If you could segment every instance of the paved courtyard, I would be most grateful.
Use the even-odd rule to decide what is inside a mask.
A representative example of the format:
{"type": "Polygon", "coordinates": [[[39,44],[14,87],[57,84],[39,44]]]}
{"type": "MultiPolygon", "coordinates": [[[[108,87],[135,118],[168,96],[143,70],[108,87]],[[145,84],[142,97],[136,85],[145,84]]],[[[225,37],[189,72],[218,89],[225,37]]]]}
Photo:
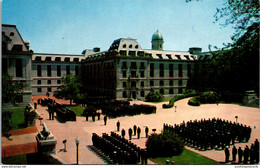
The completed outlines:
{"type": "MultiPolygon", "coordinates": [[[[202,105],[199,107],[195,107],[187,105],[188,99],[184,99],[175,103],[176,109],[176,113],[174,108],[168,109],[162,109],[162,103],[149,103],[137,101],[132,101],[131,104],[149,104],[157,106],[157,110],[156,114],[144,115],[144,114],[133,116],[118,117],[114,119],[108,119],[107,126],[104,125],[103,116],[101,116],[101,119],[93,123],[92,120],[86,121],[84,117],[77,117],[77,122],[72,122],[60,123],[55,117],[55,120],[49,120],[48,117],[47,107],[38,106],[38,110],[47,126],[54,135],[57,140],[56,152],[56,156],[68,164],[74,164],[76,161],[76,151],[75,138],[78,136],[80,140],[79,149],[79,160],[80,164],[106,164],[101,158],[91,151],[89,150],[88,146],[92,144],[92,133],[96,133],[102,136],[102,133],[106,133],[110,134],[111,131],[116,131],[116,122],[120,121],[121,124],[120,129],[124,128],[126,131],[126,138],[128,138],[128,128],[133,127],[134,123],[141,128],[141,139],[137,139],[135,135],[131,141],[144,149],[146,140],[144,131],[144,127],[148,126],[150,131],[155,128],[158,133],[163,129],[163,122],[171,125],[178,124],[184,121],[186,121],[204,118],[206,119],[215,117],[216,118],[220,118],[234,122],[236,121],[235,116],[238,116],[238,122],[251,127],[252,129],[251,137],[248,143],[244,143],[236,144],[237,147],[241,146],[244,150],[245,145],[251,146],[255,139],[259,137],[259,108],[253,108],[230,104],[210,104],[202,105]],[[67,152],[63,152],[64,146],[62,141],[66,139],[67,141],[67,152]]],[[[194,150],[193,148],[187,148],[193,151],[219,162],[224,162],[225,157],[223,150],[219,151],[215,150],[203,151],[194,150]]],[[[42,131],[39,121],[37,121],[37,127],[42,131]]],[[[152,164],[152,162],[148,162],[148,164],[152,164]]]]}

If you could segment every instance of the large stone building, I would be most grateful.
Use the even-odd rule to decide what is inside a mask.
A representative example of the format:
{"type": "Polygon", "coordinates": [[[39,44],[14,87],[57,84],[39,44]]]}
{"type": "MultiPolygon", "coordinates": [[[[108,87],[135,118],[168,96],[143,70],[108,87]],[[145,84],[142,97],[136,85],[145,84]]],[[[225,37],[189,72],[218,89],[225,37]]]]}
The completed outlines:
{"type": "MultiPolygon", "coordinates": [[[[29,48],[29,42],[24,41],[22,37],[17,29],[15,25],[11,25],[3,24],[2,27],[2,61],[1,59],[2,67],[2,74],[4,75],[9,73],[12,77],[14,81],[18,81],[23,83],[26,87],[24,88],[22,93],[18,96],[17,97],[15,101],[17,103],[16,107],[26,107],[24,106],[31,102],[32,91],[31,86],[31,71],[32,63],[31,58],[33,54],[33,53],[29,48]]],[[[10,108],[14,107],[11,103],[4,103],[5,108],[10,108]]]]}
{"type": "Polygon", "coordinates": [[[89,95],[100,96],[105,96],[117,99],[139,99],[144,100],[146,95],[152,90],[158,91],[166,97],[170,97],[184,92],[187,86],[187,82],[195,63],[201,55],[205,58],[201,52],[201,48],[190,48],[189,51],[180,52],[174,51],[167,51],[163,50],[163,44],[164,42],[162,34],[157,30],[152,37],[152,50],[144,49],[138,44],[137,40],[129,38],[122,38],[115,40],[107,51],[100,51],[99,47],[92,50],[84,50],[80,55],[58,54],[34,53],[29,48],[29,43],[24,41],[18,31],[15,25],[2,24],[2,70],[3,74],[9,73],[15,80],[20,80],[28,85],[23,91],[23,95],[18,101],[22,107],[30,102],[33,95],[43,95],[48,92],[52,94],[56,91],[57,87],[61,85],[61,78],[66,74],[82,75],[84,81],[84,85],[89,95]]]}
{"type": "Polygon", "coordinates": [[[94,53],[92,54],[85,52],[86,59],[83,62],[82,72],[85,85],[86,88],[89,93],[107,96],[118,99],[139,99],[144,100],[146,95],[152,90],[157,91],[164,95],[165,97],[169,97],[183,93],[186,88],[189,77],[197,59],[197,54],[202,50],[199,48],[190,48],[190,52],[163,51],[163,37],[159,31],[156,31],[152,37],[152,50],[142,49],[137,40],[129,38],[121,38],[114,41],[108,51],[94,53]]]}

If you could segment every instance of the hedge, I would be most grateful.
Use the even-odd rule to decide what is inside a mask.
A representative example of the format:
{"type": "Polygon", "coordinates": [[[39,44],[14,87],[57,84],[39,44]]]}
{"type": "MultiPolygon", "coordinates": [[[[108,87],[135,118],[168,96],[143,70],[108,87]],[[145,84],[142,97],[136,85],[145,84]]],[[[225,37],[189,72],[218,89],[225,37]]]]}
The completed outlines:
{"type": "Polygon", "coordinates": [[[175,102],[181,99],[183,99],[189,97],[195,96],[199,94],[199,93],[194,90],[188,90],[183,94],[181,95],[177,95],[172,98],[169,102],[169,104],[163,104],[163,106],[161,107],[166,108],[171,108],[173,107],[175,102]]]}
{"type": "Polygon", "coordinates": [[[196,106],[200,106],[200,104],[215,103],[219,101],[219,99],[216,93],[212,91],[206,91],[208,92],[203,92],[201,95],[191,98],[188,102],[189,105],[196,106]]]}

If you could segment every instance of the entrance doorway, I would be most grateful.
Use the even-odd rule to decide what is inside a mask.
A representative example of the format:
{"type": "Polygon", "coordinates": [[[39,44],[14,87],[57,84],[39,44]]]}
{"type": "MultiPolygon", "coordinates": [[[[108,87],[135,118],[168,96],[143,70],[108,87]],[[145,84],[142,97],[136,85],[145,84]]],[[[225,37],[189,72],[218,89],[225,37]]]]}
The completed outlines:
{"type": "Polygon", "coordinates": [[[136,99],[136,91],[132,91],[132,98],[135,99],[136,99]]]}

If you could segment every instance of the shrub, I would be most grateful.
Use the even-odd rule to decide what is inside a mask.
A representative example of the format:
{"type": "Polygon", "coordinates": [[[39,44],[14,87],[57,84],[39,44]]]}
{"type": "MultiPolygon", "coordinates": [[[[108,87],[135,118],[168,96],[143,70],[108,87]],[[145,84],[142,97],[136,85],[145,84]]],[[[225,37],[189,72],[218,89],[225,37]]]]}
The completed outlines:
{"type": "Polygon", "coordinates": [[[144,98],[149,102],[159,102],[163,100],[164,98],[164,96],[158,92],[152,91],[148,92],[150,93],[144,98]]]}
{"type": "Polygon", "coordinates": [[[200,93],[198,93],[194,90],[188,89],[190,90],[187,90],[184,94],[180,95],[177,95],[172,98],[169,102],[169,104],[163,104],[163,106],[161,107],[166,108],[171,108],[173,107],[175,102],[181,99],[183,99],[189,97],[195,96],[199,94],[200,93]]]}
{"type": "Polygon", "coordinates": [[[189,105],[196,106],[200,106],[200,102],[197,97],[198,96],[191,98],[188,102],[189,105]]]}
{"type": "Polygon", "coordinates": [[[182,153],[184,146],[183,140],[176,134],[172,132],[168,131],[166,131],[160,134],[153,133],[151,136],[149,136],[146,142],[147,152],[150,158],[151,157],[167,157],[175,155],[178,155],[182,153]]]}
{"type": "Polygon", "coordinates": [[[9,137],[8,132],[12,128],[11,123],[12,112],[8,111],[3,111],[2,116],[2,131],[4,136],[9,137]]]}

